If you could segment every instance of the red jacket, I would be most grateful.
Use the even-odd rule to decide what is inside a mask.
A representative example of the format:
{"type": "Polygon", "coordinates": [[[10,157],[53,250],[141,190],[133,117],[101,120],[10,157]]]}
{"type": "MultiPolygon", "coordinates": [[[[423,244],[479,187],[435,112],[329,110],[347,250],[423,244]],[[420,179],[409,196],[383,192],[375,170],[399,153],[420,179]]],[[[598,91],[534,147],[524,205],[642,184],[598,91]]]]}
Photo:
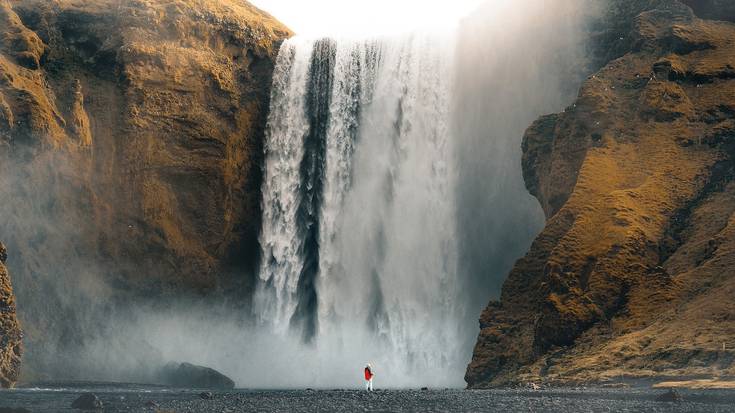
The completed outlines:
{"type": "Polygon", "coordinates": [[[373,374],[370,368],[368,367],[366,367],[364,371],[365,376],[365,380],[370,380],[373,376],[373,374]]]}

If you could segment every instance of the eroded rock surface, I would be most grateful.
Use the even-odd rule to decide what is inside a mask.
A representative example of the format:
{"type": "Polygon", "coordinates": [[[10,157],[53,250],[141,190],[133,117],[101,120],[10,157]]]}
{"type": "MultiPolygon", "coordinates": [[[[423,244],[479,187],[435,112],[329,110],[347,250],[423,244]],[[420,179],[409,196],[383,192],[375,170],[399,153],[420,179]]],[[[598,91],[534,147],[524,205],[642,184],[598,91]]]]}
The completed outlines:
{"type": "Polygon", "coordinates": [[[7,252],[5,246],[0,242],[0,387],[6,388],[13,387],[18,379],[20,373],[20,369],[22,352],[22,334],[19,322],[16,317],[15,299],[9,274],[5,266],[7,258],[7,252]]]}
{"type": "Polygon", "coordinates": [[[207,288],[215,284],[215,269],[243,247],[256,245],[258,222],[258,176],[273,61],[280,41],[291,34],[281,24],[243,1],[109,1],[81,2],[67,1],[3,0],[0,4],[4,30],[0,52],[0,136],[13,153],[30,148],[32,157],[50,149],[62,153],[74,164],[65,174],[73,175],[77,189],[85,199],[72,206],[88,209],[89,235],[100,246],[94,250],[113,258],[146,256],[128,276],[160,273],[159,279],[207,288]]]}
{"type": "Polygon", "coordinates": [[[609,63],[585,82],[574,105],[562,113],[543,117],[528,129],[523,144],[523,165],[527,186],[540,202],[547,216],[547,225],[509,275],[498,302],[491,302],[480,318],[481,331],[465,378],[470,387],[477,388],[524,382],[570,383],[615,380],[622,376],[735,375],[735,308],[732,301],[735,291],[735,175],[735,23],[699,19],[688,6],[676,1],[657,1],[634,16],[628,52],[609,63]]]}

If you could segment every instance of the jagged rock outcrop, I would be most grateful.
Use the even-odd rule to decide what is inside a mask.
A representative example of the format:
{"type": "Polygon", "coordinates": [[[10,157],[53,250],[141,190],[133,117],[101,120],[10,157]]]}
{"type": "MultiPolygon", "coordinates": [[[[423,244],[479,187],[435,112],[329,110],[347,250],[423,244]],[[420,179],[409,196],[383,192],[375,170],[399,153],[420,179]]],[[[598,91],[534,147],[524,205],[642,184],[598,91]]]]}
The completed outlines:
{"type": "MultiPolygon", "coordinates": [[[[57,339],[78,347],[84,339],[79,323],[93,319],[79,312],[112,313],[116,301],[129,303],[132,298],[160,299],[169,296],[227,291],[238,299],[244,299],[255,267],[260,223],[260,180],[265,126],[273,65],[281,41],[292,34],[283,24],[242,0],[134,0],[130,1],[0,0],[0,227],[6,231],[8,244],[18,253],[12,267],[19,304],[19,314],[26,328],[29,355],[41,339],[50,346],[60,346],[57,339]]],[[[41,357],[28,357],[42,364],[41,357]]]]}
{"type": "Polygon", "coordinates": [[[504,285],[499,302],[491,302],[480,318],[481,331],[465,378],[470,387],[479,388],[529,381],[565,383],[613,380],[622,376],[735,375],[735,308],[731,300],[735,291],[735,162],[735,23],[700,19],[680,1],[652,1],[632,18],[628,50],[586,80],[575,103],[563,113],[542,117],[528,129],[523,144],[523,168],[528,189],[537,197],[547,215],[547,224],[524,258],[518,261],[504,285]]]}
{"type": "Polygon", "coordinates": [[[22,352],[22,332],[16,316],[15,298],[12,289],[10,277],[6,268],[5,263],[7,259],[7,254],[5,246],[0,242],[0,387],[5,388],[13,387],[18,379],[20,373],[20,369],[22,352]]]}

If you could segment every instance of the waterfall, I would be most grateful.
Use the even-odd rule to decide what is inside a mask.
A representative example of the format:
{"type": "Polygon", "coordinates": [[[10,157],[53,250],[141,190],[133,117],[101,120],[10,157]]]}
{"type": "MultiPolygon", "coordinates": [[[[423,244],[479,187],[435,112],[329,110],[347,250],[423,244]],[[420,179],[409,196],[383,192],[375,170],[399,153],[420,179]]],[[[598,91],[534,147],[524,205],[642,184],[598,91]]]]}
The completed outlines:
{"type": "MultiPolygon", "coordinates": [[[[524,190],[520,168],[520,140],[524,128],[539,115],[561,109],[579,84],[580,38],[580,19],[572,12],[580,3],[571,1],[551,12],[541,6],[532,13],[507,4],[483,11],[494,18],[442,33],[416,33],[374,40],[292,38],[282,44],[275,68],[266,137],[261,261],[253,309],[261,328],[309,351],[317,364],[356,363],[338,367],[340,374],[367,361],[393,369],[386,381],[399,386],[420,375],[424,384],[457,385],[468,362],[480,310],[495,293],[515,260],[523,254],[543,222],[538,205],[524,190]]],[[[316,377],[308,383],[332,381],[316,377]]],[[[335,374],[318,370],[316,376],[335,374]]],[[[528,0],[536,6],[543,0],[528,0]]]]}
{"type": "Polygon", "coordinates": [[[279,331],[297,328],[306,341],[338,331],[344,323],[356,323],[390,346],[426,363],[446,362],[456,330],[455,303],[462,300],[457,291],[455,214],[452,189],[454,176],[449,131],[450,86],[452,82],[451,61],[453,42],[445,37],[416,35],[389,41],[288,40],[282,47],[275,73],[272,104],[266,144],[266,180],[264,190],[264,223],[261,239],[263,253],[256,307],[261,320],[267,320],[279,331]],[[441,347],[440,355],[432,352],[441,347]]]}

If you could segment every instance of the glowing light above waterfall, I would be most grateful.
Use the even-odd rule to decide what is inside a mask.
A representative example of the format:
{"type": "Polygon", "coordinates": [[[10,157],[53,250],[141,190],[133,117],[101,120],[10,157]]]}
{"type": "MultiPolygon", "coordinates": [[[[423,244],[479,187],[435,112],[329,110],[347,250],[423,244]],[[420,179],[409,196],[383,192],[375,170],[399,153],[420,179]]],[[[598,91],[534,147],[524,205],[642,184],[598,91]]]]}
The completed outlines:
{"type": "Polygon", "coordinates": [[[453,27],[460,18],[468,14],[486,0],[455,0],[451,1],[441,0],[250,0],[253,4],[273,15],[300,35],[311,36],[349,36],[347,37],[386,35],[408,32],[420,28],[441,29],[453,27]]]}

